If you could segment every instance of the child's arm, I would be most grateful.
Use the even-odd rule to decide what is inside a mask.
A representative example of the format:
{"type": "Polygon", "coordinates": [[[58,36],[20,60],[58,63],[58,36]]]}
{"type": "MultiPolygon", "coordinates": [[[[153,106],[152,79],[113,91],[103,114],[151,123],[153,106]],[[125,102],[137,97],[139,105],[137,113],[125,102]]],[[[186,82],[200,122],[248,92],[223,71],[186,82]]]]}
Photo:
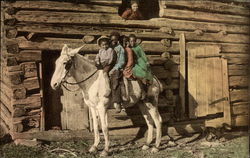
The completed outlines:
{"type": "Polygon", "coordinates": [[[122,18],[128,20],[128,18],[131,13],[131,9],[126,9],[128,10],[125,10],[121,16],[122,18]]]}
{"type": "Polygon", "coordinates": [[[124,50],[121,46],[119,52],[120,52],[118,57],[118,61],[114,67],[113,69],[118,70],[123,68],[125,61],[125,59],[124,50]]]}
{"type": "Polygon", "coordinates": [[[100,64],[100,60],[99,51],[95,58],[95,63],[99,65],[100,64]]]}

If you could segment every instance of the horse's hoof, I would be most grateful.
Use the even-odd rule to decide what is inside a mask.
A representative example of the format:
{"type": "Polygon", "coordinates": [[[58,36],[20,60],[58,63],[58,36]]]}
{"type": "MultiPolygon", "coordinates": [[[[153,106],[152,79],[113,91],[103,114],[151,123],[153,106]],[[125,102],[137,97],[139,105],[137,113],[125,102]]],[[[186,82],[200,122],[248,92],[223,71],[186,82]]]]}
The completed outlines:
{"type": "Polygon", "coordinates": [[[100,157],[104,157],[108,156],[108,152],[105,150],[104,150],[100,153],[100,157]]]}
{"type": "Polygon", "coordinates": [[[147,145],[143,145],[142,150],[148,150],[150,147],[147,145]]]}
{"type": "Polygon", "coordinates": [[[159,149],[155,147],[153,147],[151,151],[151,153],[155,153],[159,152],[159,149]]]}
{"type": "Polygon", "coordinates": [[[89,149],[89,153],[93,153],[97,152],[97,148],[94,146],[93,146],[89,149]]]}

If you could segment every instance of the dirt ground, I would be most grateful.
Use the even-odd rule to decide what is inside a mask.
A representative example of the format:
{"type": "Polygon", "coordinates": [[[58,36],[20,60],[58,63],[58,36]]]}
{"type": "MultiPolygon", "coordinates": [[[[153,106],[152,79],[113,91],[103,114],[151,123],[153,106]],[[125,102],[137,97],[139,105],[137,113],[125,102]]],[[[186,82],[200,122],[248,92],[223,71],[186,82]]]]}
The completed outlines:
{"type": "MultiPolygon", "coordinates": [[[[143,145],[144,139],[141,139],[137,141],[125,140],[111,140],[111,149],[108,157],[119,158],[136,158],[134,157],[145,158],[248,158],[249,141],[248,132],[231,132],[226,134],[219,139],[209,142],[203,137],[199,134],[190,135],[189,137],[182,137],[180,136],[171,138],[164,136],[161,147],[159,152],[154,154],[150,153],[150,150],[146,151],[141,151],[141,146],[143,145]]],[[[7,137],[3,138],[0,143],[0,157],[3,158],[68,158],[78,157],[81,158],[92,158],[99,157],[100,152],[103,147],[103,140],[100,145],[98,153],[94,154],[91,154],[87,152],[92,142],[93,141],[80,140],[76,141],[64,142],[46,142],[40,146],[34,147],[29,147],[18,145],[14,145],[13,142],[9,142],[7,137]]]]}

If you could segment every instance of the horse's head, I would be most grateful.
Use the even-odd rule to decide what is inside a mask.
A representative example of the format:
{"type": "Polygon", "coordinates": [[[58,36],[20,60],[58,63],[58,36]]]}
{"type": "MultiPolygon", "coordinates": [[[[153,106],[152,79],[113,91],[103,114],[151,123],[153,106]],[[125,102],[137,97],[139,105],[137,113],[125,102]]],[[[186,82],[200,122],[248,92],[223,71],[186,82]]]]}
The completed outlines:
{"type": "Polygon", "coordinates": [[[51,82],[51,86],[54,90],[58,88],[61,84],[62,82],[65,78],[70,70],[70,69],[72,66],[72,59],[74,56],[74,55],[78,53],[82,47],[81,47],[74,49],[69,48],[66,44],[65,44],[62,49],[60,57],[56,60],[55,65],[55,70],[52,77],[51,82]]]}

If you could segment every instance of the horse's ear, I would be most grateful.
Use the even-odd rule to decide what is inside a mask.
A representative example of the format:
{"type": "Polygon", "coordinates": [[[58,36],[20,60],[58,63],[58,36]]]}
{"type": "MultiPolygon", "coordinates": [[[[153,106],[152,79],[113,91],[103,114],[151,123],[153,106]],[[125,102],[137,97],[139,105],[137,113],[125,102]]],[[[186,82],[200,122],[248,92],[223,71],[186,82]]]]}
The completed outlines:
{"type": "Polygon", "coordinates": [[[69,50],[71,51],[67,53],[70,54],[68,55],[73,56],[79,52],[83,47],[82,45],[81,47],[69,50]]]}
{"type": "Polygon", "coordinates": [[[67,43],[66,45],[65,43],[62,49],[61,54],[68,54],[69,50],[67,43]]]}

